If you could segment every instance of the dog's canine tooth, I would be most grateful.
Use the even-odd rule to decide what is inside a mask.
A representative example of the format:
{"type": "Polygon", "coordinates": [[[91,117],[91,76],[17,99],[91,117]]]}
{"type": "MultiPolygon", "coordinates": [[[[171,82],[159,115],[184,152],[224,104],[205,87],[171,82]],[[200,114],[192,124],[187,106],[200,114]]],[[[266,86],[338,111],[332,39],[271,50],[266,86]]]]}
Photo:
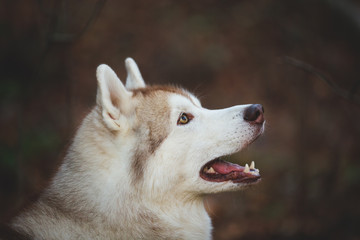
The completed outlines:
{"type": "Polygon", "coordinates": [[[255,163],[256,162],[252,161],[250,167],[251,170],[255,170],[255,163]]]}
{"type": "Polygon", "coordinates": [[[210,174],[216,173],[216,172],[211,166],[207,171],[207,173],[212,173],[210,174]]]}
{"type": "Polygon", "coordinates": [[[248,164],[246,164],[245,167],[244,171],[242,172],[246,173],[250,173],[250,169],[248,164]]]}

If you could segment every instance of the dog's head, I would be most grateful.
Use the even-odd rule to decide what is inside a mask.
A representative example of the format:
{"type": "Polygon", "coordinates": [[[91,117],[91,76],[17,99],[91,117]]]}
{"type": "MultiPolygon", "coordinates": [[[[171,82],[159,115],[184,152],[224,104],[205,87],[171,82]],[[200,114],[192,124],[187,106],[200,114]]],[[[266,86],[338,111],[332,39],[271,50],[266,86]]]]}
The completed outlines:
{"type": "Polygon", "coordinates": [[[239,151],[251,143],[264,132],[264,111],[261,105],[240,105],[218,110],[210,110],[202,107],[198,99],[187,91],[180,88],[157,86],[146,86],[136,64],[130,57],[125,61],[128,74],[125,87],[121,82],[111,68],[106,65],[100,65],[97,70],[98,87],[97,102],[97,108],[102,122],[111,136],[108,145],[112,145],[111,161],[122,163],[116,165],[124,169],[132,185],[136,186],[143,193],[159,195],[166,197],[170,193],[179,196],[193,196],[222,191],[235,190],[250,184],[257,183],[260,179],[260,174],[253,164],[242,166],[224,161],[221,157],[232,154],[239,151]]]}

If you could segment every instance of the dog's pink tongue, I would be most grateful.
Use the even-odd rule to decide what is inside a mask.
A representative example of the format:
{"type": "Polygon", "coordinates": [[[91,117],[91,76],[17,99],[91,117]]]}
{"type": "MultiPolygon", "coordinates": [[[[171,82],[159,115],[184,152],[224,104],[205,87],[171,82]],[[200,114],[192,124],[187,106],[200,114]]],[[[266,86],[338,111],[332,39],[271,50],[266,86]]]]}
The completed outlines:
{"type": "Polygon", "coordinates": [[[212,166],[215,171],[221,174],[228,174],[228,173],[236,171],[237,172],[242,172],[244,169],[245,168],[239,165],[223,161],[216,161],[212,166]]]}

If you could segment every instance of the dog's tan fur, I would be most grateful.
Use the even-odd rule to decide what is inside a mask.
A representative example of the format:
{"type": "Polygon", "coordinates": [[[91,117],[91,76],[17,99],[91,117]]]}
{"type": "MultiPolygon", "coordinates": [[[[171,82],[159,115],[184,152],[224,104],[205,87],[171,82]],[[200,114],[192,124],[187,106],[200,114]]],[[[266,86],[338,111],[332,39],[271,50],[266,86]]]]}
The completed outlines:
{"type": "Polygon", "coordinates": [[[169,127],[170,108],[168,104],[164,104],[167,100],[170,93],[175,93],[187,96],[187,94],[183,89],[167,86],[154,86],[135,90],[134,89],[133,99],[134,97],[139,104],[135,110],[137,118],[140,124],[136,124],[133,129],[135,133],[141,135],[148,135],[147,139],[138,138],[143,142],[137,142],[138,148],[134,157],[133,166],[135,173],[135,179],[142,178],[143,176],[143,170],[146,166],[145,160],[146,161],[152,153],[153,154],[157,148],[164,140],[167,136],[169,132],[168,125],[169,127]],[[141,125],[145,122],[145,126],[141,125]]]}

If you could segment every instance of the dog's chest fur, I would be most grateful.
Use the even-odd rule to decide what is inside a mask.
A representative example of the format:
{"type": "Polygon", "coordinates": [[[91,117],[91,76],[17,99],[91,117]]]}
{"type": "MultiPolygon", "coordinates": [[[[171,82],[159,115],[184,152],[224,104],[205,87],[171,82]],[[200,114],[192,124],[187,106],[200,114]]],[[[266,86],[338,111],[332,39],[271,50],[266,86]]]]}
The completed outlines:
{"type": "Polygon", "coordinates": [[[57,209],[55,205],[50,206],[40,200],[34,207],[18,217],[22,217],[18,221],[19,225],[15,224],[16,229],[28,234],[36,239],[136,239],[210,239],[211,227],[210,220],[208,216],[205,212],[201,212],[201,207],[198,209],[168,209],[169,213],[154,209],[153,211],[141,209],[136,209],[128,205],[124,211],[118,216],[112,216],[114,220],[109,220],[109,216],[100,216],[94,213],[89,215],[89,211],[85,207],[86,215],[78,212],[74,215],[74,211],[68,212],[63,209],[57,209]],[[178,215],[176,219],[168,215],[171,210],[171,215],[178,215]]]}

